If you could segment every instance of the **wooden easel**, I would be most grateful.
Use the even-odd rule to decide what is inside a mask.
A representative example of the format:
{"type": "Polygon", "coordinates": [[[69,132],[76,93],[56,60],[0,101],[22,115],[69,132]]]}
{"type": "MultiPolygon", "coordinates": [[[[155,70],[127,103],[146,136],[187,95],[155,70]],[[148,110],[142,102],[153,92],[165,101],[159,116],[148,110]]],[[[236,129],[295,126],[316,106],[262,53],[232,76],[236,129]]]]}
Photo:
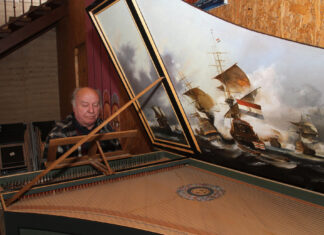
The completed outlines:
{"type": "MultiPolygon", "coordinates": [[[[103,141],[107,140],[116,139],[135,137],[139,131],[135,130],[129,130],[125,131],[107,133],[95,134],[90,138],[86,141],[90,143],[90,148],[87,154],[83,156],[79,157],[71,157],[67,158],[60,164],[56,165],[55,169],[59,168],[63,168],[81,165],[85,165],[89,164],[96,168],[97,170],[102,171],[105,175],[112,174],[113,172],[108,162],[112,157],[119,156],[115,159],[130,157],[131,155],[126,150],[127,141],[123,149],[111,152],[104,153],[100,145],[99,141],[103,141]],[[104,165],[101,163],[104,162],[104,165]],[[97,153],[99,150],[99,154],[97,153]]],[[[76,136],[63,138],[51,139],[49,143],[47,162],[45,164],[46,167],[50,166],[56,159],[57,147],[63,145],[75,144],[79,142],[79,141],[86,136],[76,136]]]]}
{"type": "Polygon", "coordinates": [[[57,159],[38,175],[11,198],[7,201],[7,206],[11,205],[14,202],[18,199],[27,191],[37,182],[44,176],[58,165],[61,163],[72,153],[80,146],[86,142],[91,138],[101,129],[117,116],[123,111],[127,108],[156,85],[160,83],[164,78],[165,77],[161,77],[148,86],[142,91],[113,114],[92,131],[86,136],[85,136],[66,152],[61,156],[57,159]]]}

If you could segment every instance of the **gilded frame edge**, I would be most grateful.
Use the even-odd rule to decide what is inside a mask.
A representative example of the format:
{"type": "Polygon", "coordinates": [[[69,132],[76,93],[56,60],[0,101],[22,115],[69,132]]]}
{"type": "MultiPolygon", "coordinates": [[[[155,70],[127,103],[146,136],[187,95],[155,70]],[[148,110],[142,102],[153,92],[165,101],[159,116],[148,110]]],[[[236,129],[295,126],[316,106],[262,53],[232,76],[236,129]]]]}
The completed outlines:
{"type": "MultiPolygon", "coordinates": [[[[170,101],[171,106],[181,127],[183,130],[183,134],[187,142],[187,145],[156,138],[152,132],[152,131],[138,101],[133,104],[149,137],[153,145],[159,146],[163,148],[170,148],[179,151],[183,151],[189,153],[201,152],[200,148],[195,137],[176,92],[156,46],[142,15],[136,0],[124,0],[130,12],[132,18],[150,58],[156,70],[158,75],[160,75],[156,63],[152,57],[152,52],[156,59],[158,64],[161,69],[165,79],[162,83],[164,89],[170,101]],[[135,19],[134,14],[130,8],[130,4],[132,4],[133,8],[137,15],[138,20],[135,19]],[[148,47],[147,43],[143,37],[143,33],[145,35],[151,47],[151,51],[148,47]],[[173,97],[174,101],[170,100],[170,92],[173,97]],[[139,24],[144,29],[142,30],[139,29],[139,24]],[[178,120],[180,116],[183,120],[178,120]],[[178,110],[175,110],[175,105],[178,110]],[[167,84],[168,88],[164,85],[167,84]]],[[[125,88],[129,97],[134,98],[134,93],[126,75],[125,75],[116,55],[104,33],[102,30],[100,23],[97,19],[96,14],[97,14],[121,0],[104,0],[95,2],[87,8],[87,12],[101,40],[104,45],[125,88]]]]}

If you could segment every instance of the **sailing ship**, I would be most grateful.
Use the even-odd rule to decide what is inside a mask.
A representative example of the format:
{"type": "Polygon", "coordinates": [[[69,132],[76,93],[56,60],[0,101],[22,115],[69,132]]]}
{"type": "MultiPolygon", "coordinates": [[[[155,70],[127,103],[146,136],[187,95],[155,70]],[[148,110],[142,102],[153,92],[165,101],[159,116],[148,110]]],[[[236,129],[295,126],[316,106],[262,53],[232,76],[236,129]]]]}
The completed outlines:
{"type": "MultiPolygon", "coordinates": [[[[231,119],[231,124],[230,133],[240,149],[247,153],[252,154],[258,160],[264,163],[272,165],[280,168],[291,169],[297,167],[297,162],[291,161],[286,153],[282,154],[277,151],[267,151],[265,144],[259,137],[250,123],[242,118],[247,115],[263,120],[262,108],[260,104],[256,104],[255,99],[260,89],[260,88],[251,89],[251,84],[245,72],[236,64],[235,64],[213,78],[221,82],[222,85],[217,88],[225,93],[225,102],[229,105],[229,110],[225,113],[224,118],[231,119]],[[240,98],[234,98],[233,94],[240,98]]],[[[270,144],[280,149],[281,145],[279,141],[279,136],[269,137],[270,144]]]]}
{"type": "Polygon", "coordinates": [[[198,87],[192,87],[191,84],[181,72],[179,72],[180,79],[184,82],[186,86],[186,90],[183,94],[191,99],[193,103],[196,110],[197,111],[190,115],[198,120],[198,128],[195,129],[195,133],[206,138],[210,141],[214,140],[219,139],[220,135],[217,129],[214,125],[214,115],[212,110],[215,105],[215,103],[211,96],[209,95],[198,87]]]}
{"type": "MultiPolygon", "coordinates": [[[[300,160],[300,156],[294,154],[287,149],[282,149],[281,143],[279,141],[279,132],[268,139],[272,147],[266,147],[264,143],[255,132],[252,125],[243,119],[243,116],[248,115],[260,119],[264,119],[261,106],[255,103],[255,99],[260,89],[259,87],[251,91],[251,85],[247,76],[241,68],[236,63],[226,70],[213,78],[220,81],[222,85],[217,88],[225,93],[225,101],[228,105],[229,109],[224,116],[226,118],[231,119],[231,125],[230,134],[237,143],[239,147],[245,152],[251,153],[258,159],[262,161],[278,167],[290,169],[297,167],[296,161],[290,160],[290,156],[300,160]],[[234,93],[239,98],[233,98],[234,93]]],[[[315,157],[315,151],[306,144],[318,136],[318,132],[315,126],[309,121],[302,120],[299,122],[291,122],[297,127],[300,138],[296,143],[296,147],[305,154],[314,155],[306,157],[304,154],[302,158],[313,161],[324,161],[324,158],[315,157]]]]}
{"type": "Polygon", "coordinates": [[[298,135],[298,139],[295,144],[296,150],[299,153],[301,153],[309,155],[316,155],[316,151],[310,146],[316,143],[319,136],[318,131],[314,124],[309,120],[306,120],[306,118],[302,116],[299,122],[291,122],[297,129],[296,131],[298,135]]]}
{"type": "Polygon", "coordinates": [[[206,93],[198,87],[193,87],[195,88],[190,88],[183,94],[189,97],[193,100],[195,107],[198,111],[204,113],[208,118],[211,123],[215,122],[214,121],[214,116],[212,112],[212,109],[214,106],[215,105],[213,100],[211,96],[206,93]]]}
{"type": "Polygon", "coordinates": [[[216,127],[212,124],[211,123],[209,119],[201,116],[199,113],[200,112],[196,112],[190,116],[194,117],[198,119],[198,124],[199,128],[196,128],[195,131],[196,134],[202,136],[206,137],[209,141],[216,140],[220,140],[220,136],[218,131],[216,127]]]}
{"type": "Polygon", "coordinates": [[[182,127],[180,127],[176,125],[171,127],[171,126],[165,113],[162,108],[154,104],[151,108],[154,112],[157,125],[154,125],[150,126],[151,129],[156,137],[168,141],[175,141],[179,143],[186,143],[186,140],[183,132],[181,128],[182,127]]]}
{"type": "Polygon", "coordinates": [[[255,98],[258,93],[259,87],[249,92],[241,98],[237,99],[233,98],[233,94],[243,94],[250,90],[251,86],[250,82],[247,76],[243,70],[236,64],[234,64],[226,70],[222,72],[213,78],[221,82],[221,85],[217,88],[225,93],[225,101],[228,105],[229,109],[223,117],[231,119],[231,126],[230,133],[232,137],[236,140],[240,147],[243,145],[253,149],[258,149],[265,150],[265,144],[260,139],[253,129],[252,125],[246,121],[242,119],[242,115],[247,115],[255,117],[255,118],[264,119],[262,113],[261,106],[255,103],[255,98]]]}
{"type": "Polygon", "coordinates": [[[154,112],[157,123],[158,121],[158,126],[153,128],[158,129],[159,129],[160,133],[162,130],[162,132],[167,133],[171,133],[172,131],[172,130],[169,124],[166,116],[162,109],[158,106],[153,106],[151,107],[154,112]]]}

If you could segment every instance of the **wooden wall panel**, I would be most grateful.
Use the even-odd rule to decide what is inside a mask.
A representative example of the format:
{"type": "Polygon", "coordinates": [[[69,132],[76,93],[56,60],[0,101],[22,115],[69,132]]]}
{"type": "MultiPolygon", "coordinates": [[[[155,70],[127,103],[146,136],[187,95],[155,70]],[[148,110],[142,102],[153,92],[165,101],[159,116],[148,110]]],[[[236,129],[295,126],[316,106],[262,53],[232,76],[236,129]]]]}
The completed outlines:
{"type": "MultiPolygon", "coordinates": [[[[68,0],[68,16],[63,19],[59,23],[57,27],[57,46],[59,66],[58,65],[59,81],[59,91],[60,101],[61,117],[62,119],[72,112],[71,100],[71,96],[77,84],[76,80],[75,65],[75,48],[80,48],[81,45],[85,43],[85,22],[84,24],[85,16],[85,8],[84,1],[76,0],[68,0]]],[[[86,77],[88,73],[87,71],[87,67],[79,68],[84,71],[78,75],[79,84],[87,85],[88,78],[86,77]]],[[[86,53],[79,54],[85,58],[79,58],[82,63],[80,64],[87,64],[86,57],[86,53]]]]}
{"type": "Polygon", "coordinates": [[[100,39],[97,34],[95,30],[92,26],[90,21],[88,19],[87,24],[87,37],[88,67],[88,82],[89,86],[96,88],[99,88],[101,84],[100,79],[101,81],[101,73],[100,75],[101,69],[101,44],[100,39]]]}
{"type": "Polygon", "coordinates": [[[59,119],[60,110],[59,107],[58,82],[57,62],[56,39],[56,31],[54,28],[6,57],[0,59],[0,104],[1,108],[0,115],[0,123],[7,123],[41,121],[59,119]]]}
{"type": "Polygon", "coordinates": [[[87,54],[86,47],[85,43],[82,43],[82,44],[76,47],[74,51],[75,52],[74,57],[75,55],[75,69],[76,85],[78,87],[83,87],[88,85],[87,72],[88,74],[87,67],[88,69],[87,60],[87,54]]]}
{"type": "Polygon", "coordinates": [[[324,1],[320,0],[247,0],[228,0],[228,4],[211,10],[210,9],[209,13],[227,21],[259,32],[298,42],[319,47],[324,47],[324,1]]]}

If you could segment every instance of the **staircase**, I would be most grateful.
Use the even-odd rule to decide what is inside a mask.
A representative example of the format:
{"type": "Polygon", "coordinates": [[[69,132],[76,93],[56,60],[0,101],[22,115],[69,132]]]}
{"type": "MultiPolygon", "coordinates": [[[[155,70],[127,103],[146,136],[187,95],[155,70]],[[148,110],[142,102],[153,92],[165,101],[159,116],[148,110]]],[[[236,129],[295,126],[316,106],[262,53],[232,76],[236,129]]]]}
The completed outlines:
{"type": "Polygon", "coordinates": [[[37,6],[33,5],[33,1],[29,1],[30,5],[28,11],[24,12],[24,4],[26,4],[24,0],[21,1],[23,6],[22,9],[22,13],[20,16],[16,16],[16,9],[18,9],[18,1],[14,0],[4,0],[3,9],[0,9],[1,11],[4,10],[5,19],[4,20],[4,24],[0,28],[0,59],[9,54],[18,48],[22,46],[43,33],[55,26],[55,24],[67,14],[67,0],[49,0],[41,2],[41,0],[37,6]],[[12,4],[14,10],[8,11],[8,4],[6,1],[12,4]],[[13,12],[13,16],[7,16],[8,12],[13,12]]]}

